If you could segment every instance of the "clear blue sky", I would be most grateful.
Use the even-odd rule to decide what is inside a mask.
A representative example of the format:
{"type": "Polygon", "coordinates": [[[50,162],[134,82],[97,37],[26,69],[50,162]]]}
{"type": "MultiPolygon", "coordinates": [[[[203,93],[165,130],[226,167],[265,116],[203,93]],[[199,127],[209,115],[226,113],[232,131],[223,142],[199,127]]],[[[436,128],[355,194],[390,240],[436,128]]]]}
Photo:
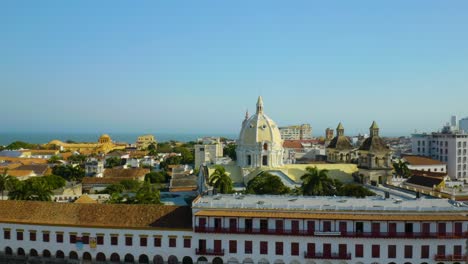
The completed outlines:
{"type": "Polygon", "coordinates": [[[100,131],[119,132],[237,133],[246,109],[253,113],[258,94],[264,97],[266,113],[280,125],[311,123],[315,135],[321,135],[326,127],[335,127],[341,120],[349,133],[367,132],[372,120],[376,120],[385,134],[409,134],[415,130],[438,129],[453,114],[468,116],[468,1],[394,1],[250,1],[45,1],[12,1],[0,1],[0,94],[1,132],[21,131],[88,132],[100,131]]]}

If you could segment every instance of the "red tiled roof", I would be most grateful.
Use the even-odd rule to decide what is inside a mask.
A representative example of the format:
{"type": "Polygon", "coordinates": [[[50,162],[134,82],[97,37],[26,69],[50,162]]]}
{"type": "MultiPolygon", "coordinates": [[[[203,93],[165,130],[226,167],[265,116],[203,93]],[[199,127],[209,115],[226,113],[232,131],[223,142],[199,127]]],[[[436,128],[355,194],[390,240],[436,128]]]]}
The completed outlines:
{"type": "Polygon", "coordinates": [[[112,228],[149,229],[164,229],[187,230],[192,229],[192,217],[191,208],[187,206],[145,205],[102,204],[59,203],[28,201],[18,201],[6,200],[0,202],[0,223],[11,223],[28,224],[47,225],[68,226],[89,227],[112,228]]]}
{"type": "Polygon", "coordinates": [[[426,157],[422,156],[410,155],[407,155],[403,156],[403,159],[411,165],[416,165],[414,166],[423,165],[446,165],[443,162],[426,157]]]}

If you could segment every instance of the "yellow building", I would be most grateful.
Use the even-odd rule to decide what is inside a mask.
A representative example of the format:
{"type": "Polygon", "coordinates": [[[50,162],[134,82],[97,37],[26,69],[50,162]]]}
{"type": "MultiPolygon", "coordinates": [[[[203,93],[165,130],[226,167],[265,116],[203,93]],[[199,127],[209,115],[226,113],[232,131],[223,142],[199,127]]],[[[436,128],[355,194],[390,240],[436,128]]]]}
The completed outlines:
{"type": "Polygon", "coordinates": [[[51,146],[56,146],[65,151],[79,151],[77,152],[83,151],[95,153],[107,153],[113,150],[125,149],[126,145],[118,145],[113,143],[110,136],[106,134],[102,134],[97,143],[66,143],[59,140],[53,140],[46,145],[51,146]]]}
{"type": "Polygon", "coordinates": [[[156,141],[154,136],[149,134],[147,135],[143,135],[138,137],[136,143],[137,149],[142,150],[146,150],[151,144],[155,144],[153,145],[157,146],[157,141],[156,141]]]}

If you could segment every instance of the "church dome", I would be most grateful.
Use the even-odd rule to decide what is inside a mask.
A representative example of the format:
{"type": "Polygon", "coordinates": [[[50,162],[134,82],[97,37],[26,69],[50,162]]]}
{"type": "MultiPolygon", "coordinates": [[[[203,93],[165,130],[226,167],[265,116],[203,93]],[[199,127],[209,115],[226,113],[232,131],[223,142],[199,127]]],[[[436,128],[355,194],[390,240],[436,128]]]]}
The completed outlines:
{"type": "Polygon", "coordinates": [[[282,144],[281,134],[278,127],[275,122],[266,115],[263,111],[263,101],[260,96],[257,103],[257,112],[252,116],[244,121],[241,130],[239,137],[239,144],[244,145],[257,145],[260,143],[265,143],[265,142],[282,144]]]}
{"type": "Polygon", "coordinates": [[[249,118],[247,113],[244,121],[243,121],[236,149],[238,165],[242,167],[259,167],[263,166],[272,167],[279,167],[283,165],[283,154],[284,150],[282,145],[283,141],[278,127],[274,121],[264,114],[263,109],[263,100],[259,96],[257,104],[257,111],[253,116],[249,118]]]}

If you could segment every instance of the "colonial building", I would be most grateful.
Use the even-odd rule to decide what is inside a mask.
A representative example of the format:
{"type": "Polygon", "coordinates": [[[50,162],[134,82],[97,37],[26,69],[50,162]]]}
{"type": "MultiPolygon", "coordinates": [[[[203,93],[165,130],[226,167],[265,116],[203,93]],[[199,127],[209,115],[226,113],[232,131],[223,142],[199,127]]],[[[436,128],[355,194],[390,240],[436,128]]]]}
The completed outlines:
{"type": "Polygon", "coordinates": [[[422,199],[408,200],[376,198],[322,197],[300,197],[241,195],[217,195],[213,196],[200,196],[193,201],[192,208],[186,207],[151,205],[71,204],[18,201],[0,201],[0,263],[99,263],[107,263],[204,264],[208,263],[219,264],[348,264],[393,263],[462,264],[467,260],[466,241],[468,237],[468,209],[462,204],[442,199],[422,199]]]}
{"type": "Polygon", "coordinates": [[[386,183],[386,177],[391,176],[391,172],[393,168],[391,160],[391,151],[387,144],[382,139],[379,134],[379,127],[374,120],[370,128],[370,137],[366,138],[359,148],[358,153],[358,166],[360,170],[360,174],[364,177],[364,182],[386,183]]]}
{"type": "Polygon", "coordinates": [[[223,156],[223,146],[221,142],[219,137],[214,138],[210,137],[200,139],[199,144],[194,145],[195,153],[195,168],[198,168],[199,166],[204,164],[207,165],[216,163],[217,159],[222,158],[223,156]]]}
{"type": "Polygon", "coordinates": [[[136,143],[136,145],[137,149],[142,150],[146,150],[149,146],[153,144],[156,148],[157,144],[157,142],[154,136],[149,134],[147,135],[143,135],[138,137],[136,143]]]}
{"type": "Polygon", "coordinates": [[[302,124],[300,125],[296,125],[284,127],[279,127],[280,133],[283,140],[308,140],[312,139],[312,129],[310,125],[311,124],[302,124]]]}
{"type": "Polygon", "coordinates": [[[279,129],[275,122],[264,113],[264,107],[262,97],[258,98],[256,113],[249,118],[247,114],[242,124],[242,126],[237,144],[236,152],[237,156],[237,162],[240,167],[248,167],[255,168],[264,166],[267,167],[278,167],[283,165],[283,153],[284,155],[283,143],[279,129]]]}
{"type": "Polygon", "coordinates": [[[110,136],[106,134],[102,134],[99,139],[97,143],[66,143],[59,140],[53,140],[46,145],[49,147],[57,147],[61,149],[59,150],[66,151],[76,151],[80,152],[82,151],[94,153],[107,153],[113,150],[121,149],[125,149],[126,145],[124,144],[114,144],[110,136]]]}
{"type": "Polygon", "coordinates": [[[340,121],[336,129],[337,133],[335,137],[331,140],[326,149],[327,161],[333,163],[351,163],[354,157],[353,151],[353,147],[348,138],[344,134],[344,128],[340,121]]]}

